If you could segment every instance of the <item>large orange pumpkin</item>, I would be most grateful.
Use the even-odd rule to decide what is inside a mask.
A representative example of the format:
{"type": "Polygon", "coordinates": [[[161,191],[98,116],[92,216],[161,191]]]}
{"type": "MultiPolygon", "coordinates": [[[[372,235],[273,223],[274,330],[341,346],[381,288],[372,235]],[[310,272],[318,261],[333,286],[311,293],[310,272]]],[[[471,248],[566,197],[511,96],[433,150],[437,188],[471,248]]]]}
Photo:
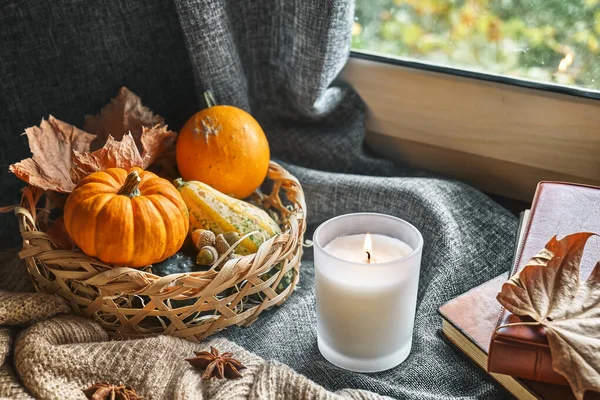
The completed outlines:
{"type": "Polygon", "coordinates": [[[177,165],[180,173],[185,181],[200,181],[207,184],[223,193],[239,199],[247,197],[253,193],[265,179],[269,165],[270,153],[268,142],[262,128],[252,116],[243,110],[236,107],[224,105],[216,105],[208,108],[197,113],[189,119],[179,134],[176,149],[177,165]]]}
{"type": "Polygon", "coordinates": [[[168,181],[159,177],[152,173],[136,168],[129,171],[119,168],[111,168],[104,171],[92,173],[81,181],[67,199],[64,210],[64,220],[67,231],[82,251],[108,264],[135,267],[140,267],[161,261],[176,253],[182,245],[188,232],[189,222],[187,207],[177,189],[168,181]]]}

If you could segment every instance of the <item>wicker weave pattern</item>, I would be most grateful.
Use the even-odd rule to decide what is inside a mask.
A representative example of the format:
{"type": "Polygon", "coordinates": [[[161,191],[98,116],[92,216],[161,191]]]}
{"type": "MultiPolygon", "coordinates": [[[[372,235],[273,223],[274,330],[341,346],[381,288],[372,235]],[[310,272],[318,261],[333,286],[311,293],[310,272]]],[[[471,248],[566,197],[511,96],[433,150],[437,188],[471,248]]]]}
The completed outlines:
{"type": "Polygon", "coordinates": [[[41,195],[37,191],[26,188],[21,205],[15,209],[20,225],[24,248],[19,255],[27,261],[27,267],[38,292],[56,294],[68,300],[75,312],[95,319],[115,337],[129,337],[162,333],[197,341],[231,325],[249,325],[267,308],[281,304],[290,296],[298,281],[306,214],[304,195],[298,180],[276,163],[270,162],[267,178],[273,181],[273,189],[270,195],[257,197],[264,207],[277,210],[282,220],[282,232],[263,243],[255,254],[229,260],[220,269],[176,274],[160,277],[144,270],[125,267],[111,267],[82,253],[59,249],[48,235],[37,228],[36,204],[41,195]],[[294,271],[289,285],[278,293],[276,289],[288,271],[294,271]],[[264,280],[259,276],[280,265],[280,270],[264,280]],[[291,205],[286,207],[279,196],[282,189],[291,205]]]}

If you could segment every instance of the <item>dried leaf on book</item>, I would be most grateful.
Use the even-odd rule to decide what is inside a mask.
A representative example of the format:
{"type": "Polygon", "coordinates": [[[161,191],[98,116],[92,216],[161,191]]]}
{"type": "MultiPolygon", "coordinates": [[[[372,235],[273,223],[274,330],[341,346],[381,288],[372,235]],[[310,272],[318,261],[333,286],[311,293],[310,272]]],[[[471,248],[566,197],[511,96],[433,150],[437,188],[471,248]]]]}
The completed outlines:
{"type": "Polygon", "coordinates": [[[533,322],[523,321],[509,325],[542,325],[545,330],[551,352],[554,370],[563,375],[569,382],[577,399],[582,400],[586,390],[600,390],[600,261],[585,282],[580,281],[580,264],[586,241],[595,234],[583,232],[569,235],[558,241],[555,236],[548,243],[545,249],[529,261],[520,273],[505,283],[497,297],[498,301],[509,311],[515,315],[532,318],[533,322]]]}
{"type": "Polygon", "coordinates": [[[95,139],[95,135],[93,135],[57,119],[50,115],[48,120],[42,120],[39,127],[35,126],[25,129],[30,149],[34,156],[12,165],[9,168],[16,176],[33,186],[46,190],[53,190],[59,192],[71,192],[75,185],[70,177],[70,173],[72,165],[72,151],[84,152],[89,151],[91,143],[95,139]]]}

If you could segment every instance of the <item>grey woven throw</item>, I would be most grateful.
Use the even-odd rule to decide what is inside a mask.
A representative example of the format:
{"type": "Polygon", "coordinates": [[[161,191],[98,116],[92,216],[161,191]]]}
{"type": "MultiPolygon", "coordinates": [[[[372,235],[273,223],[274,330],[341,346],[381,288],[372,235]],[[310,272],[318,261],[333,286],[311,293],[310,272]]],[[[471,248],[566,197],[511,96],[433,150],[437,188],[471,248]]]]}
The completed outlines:
{"type": "MultiPolygon", "coordinates": [[[[250,329],[232,328],[221,334],[263,357],[279,360],[331,390],[357,387],[393,397],[418,399],[469,398],[499,399],[508,396],[491,379],[442,338],[436,310],[442,303],[508,269],[517,219],[484,195],[466,185],[427,174],[410,167],[374,158],[363,148],[365,105],[352,89],[334,81],[348,58],[353,9],[352,1],[263,0],[87,1],[48,0],[43,1],[4,0],[0,5],[0,161],[1,205],[17,202],[21,183],[7,172],[8,165],[29,155],[25,138],[18,135],[50,113],[60,119],[82,126],[83,114],[93,114],[125,85],[138,94],[149,108],[165,117],[171,128],[178,129],[201,105],[202,92],[210,88],[221,102],[233,104],[252,112],[266,130],[274,157],[280,160],[304,185],[312,228],[329,217],[349,212],[368,211],[387,213],[406,219],[419,228],[425,239],[412,353],[402,365],[384,373],[360,374],[337,369],[320,357],[316,342],[312,254],[309,250],[302,261],[300,287],[283,306],[264,314],[250,329]]],[[[2,247],[18,245],[16,225],[11,215],[2,215],[2,247]]]]}

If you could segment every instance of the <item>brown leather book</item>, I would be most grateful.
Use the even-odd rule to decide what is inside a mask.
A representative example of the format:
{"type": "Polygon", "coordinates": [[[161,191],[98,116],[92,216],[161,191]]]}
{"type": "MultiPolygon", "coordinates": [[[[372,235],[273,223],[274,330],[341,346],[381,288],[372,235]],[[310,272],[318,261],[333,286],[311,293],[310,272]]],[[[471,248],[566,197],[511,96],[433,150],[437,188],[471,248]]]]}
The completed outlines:
{"type": "MultiPolygon", "coordinates": [[[[496,295],[500,290],[502,285],[507,279],[509,273],[505,273],[467,292],[443,305],[439,310],[442,320],[442,333],[474,362],[485,371],[487,362],[490,337],[495,330],[499,312],[501,307],[496,299],[496,295]]],[[[571,400],[575,399],[570,387],[518,378],[496,373],[490,373],[491,377],[504,387],[519,400],[571,400]]],[[[597,393],[587,392],[584,400],[598,400],[600,397],[597,393]]]]}
{"type": "MultiPolygon", "coordinates": [[[[528,223],[525,223],[522,243],[519,247],[511,274],[515,273],[524,267],[529,260],[543,249],[548,241],[555,235],[561,238],[569,234],[584,231],[600,233],[600,188],[576,184],[553,182],[539,182],[532,205],[528,223]]],[[[547,340],[543,328],[528,326],[507,327],[497,328],[508,323],[518,322],[522,318],[502,309],[491,339],[487,368],[489,372],[500,373],[533,380],[564,385],[568,384],[565,378],[552,369],[552,361],[547,340]]],[[[581,264],[581,278],[586,280],[596,262],[600,258],[600,240],[592,237],[586,246],[581,264]]]]}

